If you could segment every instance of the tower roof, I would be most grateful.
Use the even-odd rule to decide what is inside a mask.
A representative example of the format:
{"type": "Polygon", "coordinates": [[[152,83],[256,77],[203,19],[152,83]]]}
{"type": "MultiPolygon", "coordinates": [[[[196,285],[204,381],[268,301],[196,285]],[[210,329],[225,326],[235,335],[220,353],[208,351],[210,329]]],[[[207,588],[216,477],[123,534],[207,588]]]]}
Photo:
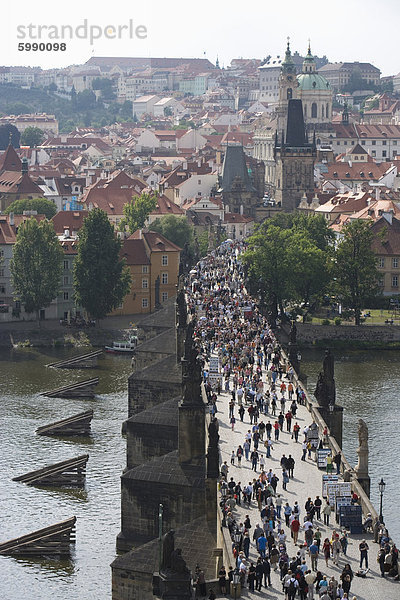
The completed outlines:
{"type": "Polygon", "coordinates": [[[302,147],[309,146],[306,135],[303,114],[302,101],[298,99],[290,99],[288,103],[287,129],[285,146],[296,147],[302,147]]]}
{"type": "Polygon", "coordinates": [[[0,159],[0,171],[21,171],[22,167],[22,163],[13,146],[10,143],[9,145],[0,159]]]}
{"type": "Polygon", "coordinates": [[[291,54],[289,39],[290,38],[288,38],[284,61],[282,63],[282,72],[285,73],[291,73],[295,74],[296,72],[296,67],[293,61],[291,54]]]}
{"type": "Polygon", "coordinates": [[[239,177],[242,181],[244,186],[247,191],[255,191],[251,183],[247,168],[245,154],[241,145],[232,145],[228,143],[225,154],[223,165],[221,180],[221,186],[224,192],[231,191],[233,183],[236,177],[239,177]]]}

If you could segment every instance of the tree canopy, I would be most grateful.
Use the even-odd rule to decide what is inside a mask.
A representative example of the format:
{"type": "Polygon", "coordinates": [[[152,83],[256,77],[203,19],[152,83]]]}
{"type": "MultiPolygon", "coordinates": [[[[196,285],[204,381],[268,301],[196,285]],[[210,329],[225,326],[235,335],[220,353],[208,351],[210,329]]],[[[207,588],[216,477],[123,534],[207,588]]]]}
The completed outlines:
{"type": "Polygon", "coordinates": [[[181,248],[181,261],[184,273],[200,258],[198,244],[195,239],[193,226],[188,221],[185,216],[167,215],[157,219],[151,225],[151,230],[160,233],[172,242],[181,248]]]}
{"type": "Polygon", "coordinates": [[[139,229],[143,228],[147,220],[149,215],[157,207],[157,196],[154,194],[149,194],[144,192],[139,196],[134,196],[131,201],[123,206],[123,211],[124,217],[120,224],[120,227],[122,231],[126,228],[132,233],[139,229]]]}
{"type": "Polygon", "coordinates": [[[100,209],[93,209],[87,216],[79,233],[78,253],[74,265],[74,276],[75,298],[77,303],[84,307],[90,316],[97,319],[103,318],[110,312],[121,304],[126,294],[130,291],[131,279],[129,269],[125,264],[125,260],[120,258],[121,240],[116,236],[113,228],[109,221],[106,213],[100,209]]]}
{"type": "Polygon", "coordinates": [[[13,257],[10,264],[14,289],[16,295],[25,306],[26,312],[31,313],[36,312],[38,318],[40,309],[49,306],[51,302],[57,295],[59,290],[62,270],[63,251],[55,232],[52,223],[46,220],[38,222],[34,217],[26,221],[19,227],[16,241],[13,251],[13,257]]]}
{"type": "Polygon", "coordinates": [[[24,211],[35,211],[39,214],[44,214],[49,221],[57,212],[57,209],[53,201],[44,198],[26,199],[20,199],[16,200],[9,205],[4,211],[5,214],[11,214],[9,213],[19,214],[23,214],[24,211]]]}
{"type": "Polygon", "coordinates": [[[10,124],[5,124],[0,126],[0,150],[5,150],[11,142],[11,143],[14,148],[18,148],[20,139],[20,133],[18,129],[14,125],[10,124]]]}
{"type": "Polygon", "coordinates": [[[21,136],[21,140],[20,141],[22,145],[27,145],[32,148],[38,146],[42,143],[45,136],[43,130],[37,127],[27,127],[24,131],[21,136]]]}
{"type": "Polygon", "coordinates": [[[369,222],[354,220],[344,226],[342,231],[343,237],[339,243],[335,255],[334,273],[335,277],[335,288],[344,305],[354,310],[356,326],[360,324],[361,312],[367,300],[378,292],[379,273],[377,269],[376,258],[371,246],[373,235],[369,222]]]}
{"type": "Polygon", "coordinates": [[[331,278],[331,244],[332,235],[323,218],[293,214],[281,213],[261,224],[249,239],[249,247],[244,257],[248,275],[248,282],[252,292],[260,294],[262,302],[270,314],[272,320],[276,319],[279,310],[284,315],[286,305],[291,303],[302,307],[305,314],[315,307],[326,290],[331,278]]]}

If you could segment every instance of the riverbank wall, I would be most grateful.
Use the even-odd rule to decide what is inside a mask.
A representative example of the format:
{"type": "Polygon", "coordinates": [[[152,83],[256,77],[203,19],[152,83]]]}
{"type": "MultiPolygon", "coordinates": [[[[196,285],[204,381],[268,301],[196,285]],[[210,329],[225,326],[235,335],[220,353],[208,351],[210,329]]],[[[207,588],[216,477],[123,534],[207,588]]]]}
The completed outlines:
{"type": "MultiPolygon", "coordinates": [[[[329,343],[334,347],[382,348],[400,347],[400,326],[394,325],[370,325],[364,324],[359,326],[351,325],[321,325],[310,323],[296,323],[297,333],[297,343],[301,346],[317,346],[329,343]]],[[[286,338],[290,329],[290,325],[287,324],[280,326],[286,338]]]]}

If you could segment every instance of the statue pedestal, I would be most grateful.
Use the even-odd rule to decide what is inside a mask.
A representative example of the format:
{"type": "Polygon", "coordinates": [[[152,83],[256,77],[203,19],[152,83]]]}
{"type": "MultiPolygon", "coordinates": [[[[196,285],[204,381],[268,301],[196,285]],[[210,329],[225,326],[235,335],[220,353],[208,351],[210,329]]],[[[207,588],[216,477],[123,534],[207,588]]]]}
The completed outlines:
{"type": "Polygon", "coordinates": [[[191,600],[192,596],[192,590],[190,573],[163,572],[153,574],[153,590],[158,592],[157,596],[163,600],[191,600]]]}
{"type": "Polygon", "coordinates": [[[318,410],[326,423],[330,432],[330,435],[334,437],[341,449],[342,447],[343,425],[343,407],[335,404],[334,406],[334,410],[331,412],[327,406],[318,406],[318,410]]]}
{"type": "Polygon", "coordinates": [[[355,474],[357,479],[360,484],[367,495],[369,498],[370,496],[370,478],[367,474],[366,476],[358,475],[356,469],[355,474]]]}

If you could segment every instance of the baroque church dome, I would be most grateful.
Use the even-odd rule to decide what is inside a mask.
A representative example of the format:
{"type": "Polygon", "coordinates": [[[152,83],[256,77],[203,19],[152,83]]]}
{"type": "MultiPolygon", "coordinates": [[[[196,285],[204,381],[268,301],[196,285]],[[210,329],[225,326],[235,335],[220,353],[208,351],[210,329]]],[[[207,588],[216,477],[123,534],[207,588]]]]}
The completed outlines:
{"type": "Polygon", "coordinates": [[[319,91],[330,91],[330,84],[323,76],[319,75],[316,71],[316,65],[309,45],[307,55],[303,63],[302,73],[297,76],[298,84],[300,90],[305,91],[310,91],[314,90],[319,91]]]}

